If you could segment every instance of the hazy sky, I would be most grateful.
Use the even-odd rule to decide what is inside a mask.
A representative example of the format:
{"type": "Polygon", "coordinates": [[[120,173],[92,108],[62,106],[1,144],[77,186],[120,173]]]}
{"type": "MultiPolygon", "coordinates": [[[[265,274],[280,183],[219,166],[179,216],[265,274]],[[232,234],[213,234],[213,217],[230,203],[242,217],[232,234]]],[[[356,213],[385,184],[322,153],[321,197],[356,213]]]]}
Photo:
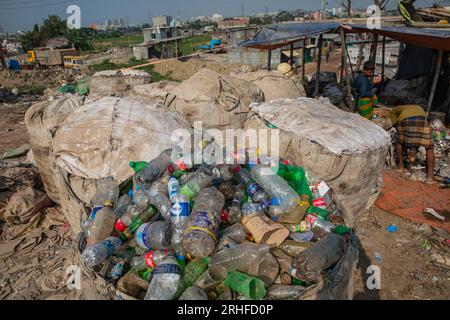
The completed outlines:
{"type": "MultiPolygon", "coordinates": [[[[264,12],[267,5],[269,11],[301,9],[310,10],[320,9],[321,0],[0,0],[0,26],[5,32],[12,32],[18,30],[30,30],[35,23],[39,23],[50,14],[55,14],[67,19],[66,8],[71,4],[76,4],[80,6],[81,12],[82,25],[86,26],[92,23],[102,22],[108,18],[123,18],[134,24],[149,22],[149,15],[167,14],[175,17],[179,14],[183,19],[201,15],[210,15],[217,12],[225,16],[241,15],[241,5],[244,4],[244,10],[245,14],[264,12]]],[[[353,0],[355,7],[362,8],[373,2],[373,0],[353,0]]],[[[341,0],[328,0],[329,7],[338,7],[341,0]]],[[[417,0],[418,5],[426,4],[430,5],[433,0],[417,0]]],[[[397,0],[390,0],[390,7],[395,7],[397,0]]]]}

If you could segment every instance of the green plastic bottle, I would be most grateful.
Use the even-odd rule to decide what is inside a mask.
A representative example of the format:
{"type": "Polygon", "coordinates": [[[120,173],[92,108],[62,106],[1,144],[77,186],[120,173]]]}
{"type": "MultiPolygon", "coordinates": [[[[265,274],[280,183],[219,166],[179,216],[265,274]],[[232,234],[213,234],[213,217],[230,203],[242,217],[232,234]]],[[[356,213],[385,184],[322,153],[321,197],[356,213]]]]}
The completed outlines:
{"type": "Polygon", "coordinates": [[[266,295],[265,285],[263,281],[256,277],[253,277],[243,273],[236,271],[229,272],[224,284],[229,287],[234,291],[246,297],[254,300],[258,300],[262,298],[266,295]]]}
{"type": "Polygon", "coordinates": [[[148,162],[143,161],[139,161],[135,162],[136,161],[131,161],[129,164],[129,166],[133,169],[135,173],[137,173],[144,169],[148,162]]]}
{"type": "Polygon", "coordinates": [[[177,298],[189,287],[193,285],[202,274],[208,269],[209,257],[197,261],[193,261],[187,264],[185,268],[178,287],[177,292],[175,296],[177,298]]]}
{"type": "Polygon", "coordinates": [[[288,185],[296,191],[298,195],[304,195],[304,194],[309,196],[310,202],[312,199],[312,193],[307,182],[304,169],[302,167],[298,167],[288,164],[284,163],[280,163],[279,168],[277,174],[278,175],[287,181],[288,185]]]}
{"type": "Polygon", "coordinates": [[[146,210],[133,220],[131,224],[124,230],[120,236],[125,241],[133,237],[133,236],[135,232],[141,225],[150,221],[158,212],[158,210],[152,205],[150,205],[146,210]]]}

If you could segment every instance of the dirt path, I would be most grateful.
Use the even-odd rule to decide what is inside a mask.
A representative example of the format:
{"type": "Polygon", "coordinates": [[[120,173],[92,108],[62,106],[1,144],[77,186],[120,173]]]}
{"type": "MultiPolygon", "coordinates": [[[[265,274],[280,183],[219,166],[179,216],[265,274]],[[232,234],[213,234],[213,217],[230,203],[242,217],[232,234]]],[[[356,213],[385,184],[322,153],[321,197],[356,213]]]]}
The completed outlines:
{"type": "Polygon", "coordinates": [[[29,138],[26,127],[24,121],[24,117],[25,113],[30,106],[28,103],[2,104],[0,102],[0,156],[8,149],[18,147],[28,142],[29,138]]]}

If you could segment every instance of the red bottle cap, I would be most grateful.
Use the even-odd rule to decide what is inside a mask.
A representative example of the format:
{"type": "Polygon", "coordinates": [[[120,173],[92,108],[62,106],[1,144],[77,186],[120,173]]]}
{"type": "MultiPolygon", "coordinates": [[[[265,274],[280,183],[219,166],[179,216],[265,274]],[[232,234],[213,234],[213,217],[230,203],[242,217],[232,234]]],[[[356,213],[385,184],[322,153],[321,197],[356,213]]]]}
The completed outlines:
{"type": "Polygon", "coordinates": [[[240,166],[236,165],[234,166],[233,167],[233,173],[237,173],[239,171],[239,167],[240,166]]]}
{"type": "Polygon", "coordinates": [[[169,173],[169,174],[173,174],[174,173],[174,169],[172,165],[169,165],[167,169],[169,173]]]}
{"type": "Polygon", "coordinates": [[[222,222],[227,222],[228,220],[228,213],[226,209],[222,209],[220,217],[222,222]]]}
{"type": "Polygon", "coordinates": [[[115,229],[120,233],[122,233],[127,227],[122,221],[121,219],[120,219],[116,221],[115,225],[115,229]]]}

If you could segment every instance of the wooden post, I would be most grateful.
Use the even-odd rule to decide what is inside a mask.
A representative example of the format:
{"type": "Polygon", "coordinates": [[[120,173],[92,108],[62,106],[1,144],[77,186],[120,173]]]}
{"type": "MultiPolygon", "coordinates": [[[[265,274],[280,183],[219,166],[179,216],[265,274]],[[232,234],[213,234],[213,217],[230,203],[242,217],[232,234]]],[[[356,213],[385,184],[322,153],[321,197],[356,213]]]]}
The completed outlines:
{"type": "Polygon", "coordinates": [[[375,66],[375,69],[371,77],[372,83],[375,75],[376,67],[377,47],[378,49],[378,36],[376,33],[374,36],[374,41],[372,53],[371,61],[373,61],[375,66]]]}
{"type": "Polygon", "coordinates": [[[347,97],[351,97],[351,88],[350,75],[353,79],[353,69],[351,65],[351,61],[347,51],[346,42],[346,37],[344,29],[341,26],[340,30],[340,34],[342,46],[342,48],[344,59],[343,58],[344,63],[344,67],[346,71],[346,77],[347,97]],[[347,64],[347,63],[347,57],[350,64],[350,71],[347,64]],[[345,57],[344,55],[345,53],[346,55],[345,57]]]}
{"type": "Polygon", "coordinates": [[[302,82],[304,81],[305,77],[305,70],[306,60],[305,56],[306,48],[306,37],[303,41],[302,58],[302,82]]]}
{"type": "Polygon", "coordinates": [[[386,38],[387,37],[383,36],[382,43],[382,62],[381,79],[381,86],[383,89],[385,74],[385,62],[386,38]]]}
{"type": "Polygon", "coordinates": [[[272,53],[272,49],[270,48],[268,52],[268,63],[267,68],[269,72],[271,69],[271,65],[272,53]]]}
{"type": "Polygon", "coordinates": [[[293,62],[293,57],[294,47],[294,43],[291,44],[290,53],[290,64],[292,67],[294,63],[293,62]]]}
{"type": "Polygon", "coordinates": [[[317,64],[317,73],[316,80],[315,93],[315,97],[318,97],[319,95],[320,76],[321,59],[322,53],[322,49],[323,35],[322,33],[319,37],[317,49],[318,49],[317,64]]]}
{"type": "Polygon", "coordinates": [[[178,57],[178,41],[180,40],[176,39],[175,42],[175,53],[176,51],[175,55],[177,59],[178,57]]]}
{"type": "Polygon", "coordinates": [[[428,102],[427,113],[428,115],[431,109],[435,93],[441,69],[443,53],[443,50],[439,50],[436,62],[436,65],[434,77],[428,102]]]}

